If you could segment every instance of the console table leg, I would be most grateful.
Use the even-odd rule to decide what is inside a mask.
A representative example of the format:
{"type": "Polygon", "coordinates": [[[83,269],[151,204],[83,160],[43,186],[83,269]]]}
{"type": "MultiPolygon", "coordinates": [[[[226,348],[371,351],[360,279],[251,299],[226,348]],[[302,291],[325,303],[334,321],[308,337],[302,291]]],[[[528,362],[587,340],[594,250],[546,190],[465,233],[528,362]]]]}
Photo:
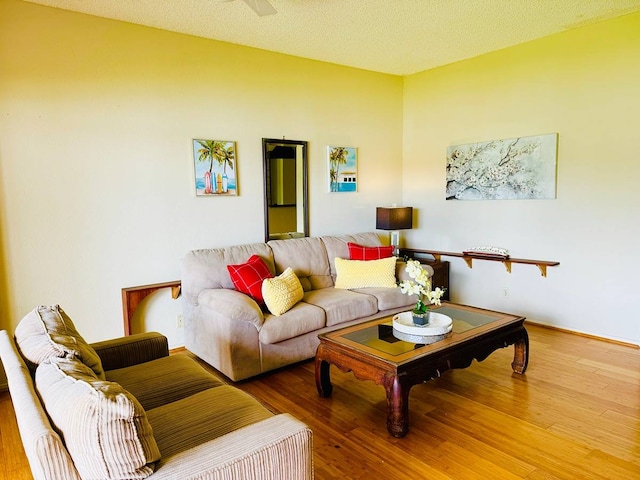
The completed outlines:
{"type": "Polygon", "coordinates": [[[529,347],[529,341],[528,334],[525,328],[523,326],[521,330],[522,337],[514,343],[514,359],[512,365],[511,365],[514,372],[520,374],[524,374],[526,370],[528,365],[529,347]]]}
{"type": "Polygon", "coordinates": [[[318,393],[321,397],[327,397],[331,396],[333,387],[331,383],[330,376],[330,364],[326,361],[320,359],[316,355],[315,366],[315,375],[316,385],[318,393]]]}
{"type": "Polygon", "coordinates": [[[387,408],[388,412],[387,421],[387,428],[390,434],[395,437],[403,437],[408,433],[409,427],[409,412],[408,401],[410,386],[408,387],[403,384],[398,376],[385,377],[384,383],[387,399],[387,408]]]}

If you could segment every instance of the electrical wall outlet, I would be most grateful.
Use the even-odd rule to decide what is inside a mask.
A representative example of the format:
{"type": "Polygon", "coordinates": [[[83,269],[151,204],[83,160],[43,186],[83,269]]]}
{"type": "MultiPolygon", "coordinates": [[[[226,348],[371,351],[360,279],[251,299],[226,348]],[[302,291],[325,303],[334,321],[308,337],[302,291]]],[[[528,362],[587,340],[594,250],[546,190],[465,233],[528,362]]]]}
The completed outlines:
{"type": "Polygon", "coordinates": [[[183,328],[184,326],[184,321],[183,316],[182,314],[178,314],[176,317],[176,328],[183,328]]]}

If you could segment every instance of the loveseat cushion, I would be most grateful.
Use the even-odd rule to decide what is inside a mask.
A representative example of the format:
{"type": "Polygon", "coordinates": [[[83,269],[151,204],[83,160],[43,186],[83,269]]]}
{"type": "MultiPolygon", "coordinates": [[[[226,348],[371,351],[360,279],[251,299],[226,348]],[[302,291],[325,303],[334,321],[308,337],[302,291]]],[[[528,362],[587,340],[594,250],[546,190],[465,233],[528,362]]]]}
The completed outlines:
{"type": "Polygon", "coordinates": [[[321,308],[325,311],[326,319],[326,326],[331,326],[375,314],[378,310],[376,298],[370,295],[354,292],[349,290],[337,289],[333,287],[326,288],[306,292],[303,301],[321,308]]]}
{"type": "Polygon", "coordinates": [[[273,414],[252,397],[235,387],[225,385],[217,388],[207,390],[183,399],[148,411],[147,416],[151,425],[161,453],[164,459],[248,425],[270,418],[273,414]]]}
{"type": "Polygon", "coordinates": [[[153,473],[155,463],[161,456],[144,410],[137,400],[118,384],[98,379],[91,369],[76,359],[52,358],[47,362],[40,364],[36,370],[35,383],[39,395],[52,422],[61,435],[78,471],[82,478],[121,479],[144,479],[153,473]]]}
{"type": "Polygon", "coordinates": [[[42,305],[37,307],[23,318],[17,326],[14,333],[16,343],[30,370],[34,373],[37,366],[53,357],[75,356],[83,363],[93,370],[97,377],[103,379],[105,378],[100,358],[95,351],[83,338],[78,332],[70,318],[59,305],[47,306],[42,305]]]}
{"type": "Polygon", "coordinates": [[[267,314],[264,322],[259,332],[259,339],[262,344],[273,344],[302,335],[306,333],[315,331],[325,326],[326,318],[325,312],[323,309],[305,302],[299,302],[291,309],[279,316],[267,314]]]}
{"type": "Polygon", "coordinates": [[[194,360],[186,355],[176,354],[140,364],[105,372],[107,380],[118,383],[136,398],[146,411],[189,396],[207,389],[217,387],[224,384],[220,379],[208,372],[194,360]]]}

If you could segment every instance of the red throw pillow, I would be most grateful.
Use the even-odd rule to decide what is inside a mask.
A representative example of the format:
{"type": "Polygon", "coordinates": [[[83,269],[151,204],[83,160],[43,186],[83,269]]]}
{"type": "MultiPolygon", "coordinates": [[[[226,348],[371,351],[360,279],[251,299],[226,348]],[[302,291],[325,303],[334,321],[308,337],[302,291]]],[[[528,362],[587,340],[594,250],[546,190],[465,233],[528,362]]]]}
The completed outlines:
{"type": "Polygon", "coordinates": [[[393,246],[385,246],[369,247],[350,242],[347,243],[351,260],[377,260],[393,256],[393,246]]]}
{"type": "Polygon", "coordinates": [[[263,259],[257,255],[252,255],[245,264],[227,265],[228,270],[235,289],[252,297],[259,305],[264,306],[264,301],[261,289],[263,280],[267,278],[272,278],[273,276],[263,259]]]}

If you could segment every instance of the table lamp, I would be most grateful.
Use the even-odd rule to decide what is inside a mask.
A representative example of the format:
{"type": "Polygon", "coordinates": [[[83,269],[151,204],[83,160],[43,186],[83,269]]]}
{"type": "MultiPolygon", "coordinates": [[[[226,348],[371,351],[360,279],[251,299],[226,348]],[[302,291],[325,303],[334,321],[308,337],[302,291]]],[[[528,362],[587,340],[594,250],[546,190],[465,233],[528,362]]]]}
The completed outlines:
{"type": "Polygon", "coordinates": [[[390,244],[394,247],[393,254],[397,256],[399,253],[399,241],[400,235],[399,230],[408,229],[412,228],[413,207],[376,207],[376,228],[382,230],[390,230],[390,244]]]}

